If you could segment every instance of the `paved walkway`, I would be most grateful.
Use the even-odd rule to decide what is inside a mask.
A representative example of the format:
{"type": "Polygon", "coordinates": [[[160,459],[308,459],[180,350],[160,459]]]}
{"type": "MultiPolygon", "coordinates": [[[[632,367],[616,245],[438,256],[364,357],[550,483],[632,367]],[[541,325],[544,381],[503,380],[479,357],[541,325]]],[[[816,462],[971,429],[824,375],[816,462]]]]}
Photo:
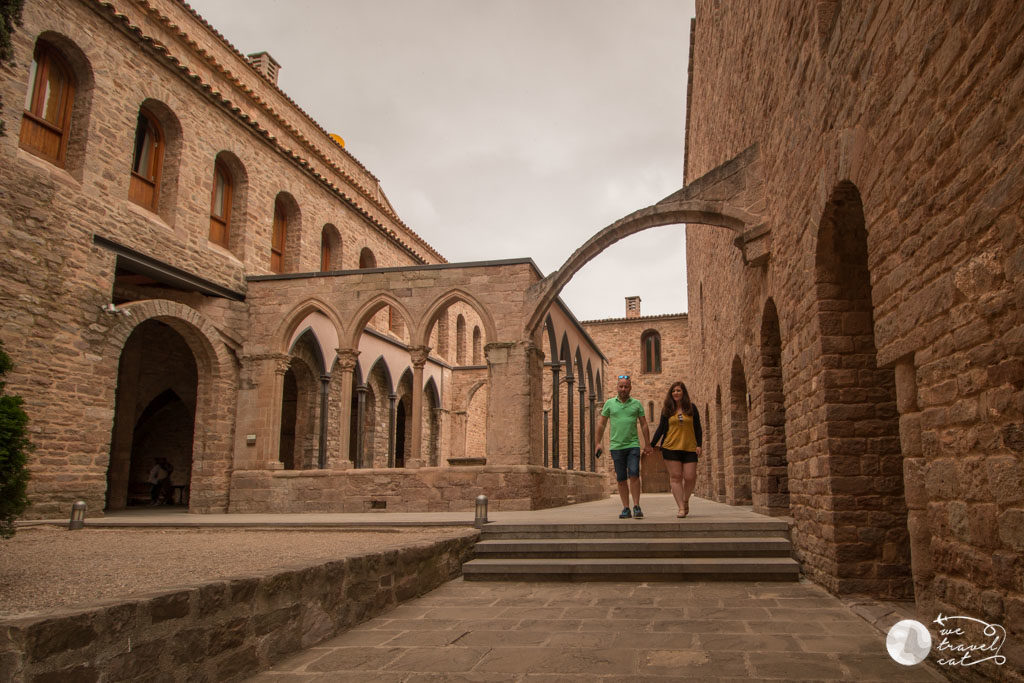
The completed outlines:
{"type": "Polygon", "coordinates": [[[250,680],[265,683],[300,681],[630,681],[683,679],[720,680],[782,680],[935,681],[946,680],[925,666],[903,667],[886,653],[884,636],[822,589],[811,583],[566,583],[468,582],[458,579],[282,663],[250,680]]]}
{"type": "MultiPolygon", "coordinates": [[[[474,517],[473,511],[451,512],[375,512],[353,513],[257,514],[190,514],[185,507],[159,506],[155,507],[134,507],[100,516],[87,516],[86,525],[100,527],[149,526],[218,527],[249,527],[338,526],[342,527],[472,525],[474,517]]],[[[526,511],[489,511],[489,520],[496,522],[576,523],[601,522],[616,522],[621,506],[616,497],[544,510],[526,511]]],[[[731,506],[694,497],[691,501],[691,512],[686,521],[698,522],[764,519],[748,506],[731,506]]],[[[653,521],[676,521],[676,507],[670,494],[649,494],[642,496],[641,502],[646,515],[646,520],[622,520],[622,524],[640,524],[653,521]]],[[[66,519],[42,520],[18,524],[68,524],[66,519]]]]}

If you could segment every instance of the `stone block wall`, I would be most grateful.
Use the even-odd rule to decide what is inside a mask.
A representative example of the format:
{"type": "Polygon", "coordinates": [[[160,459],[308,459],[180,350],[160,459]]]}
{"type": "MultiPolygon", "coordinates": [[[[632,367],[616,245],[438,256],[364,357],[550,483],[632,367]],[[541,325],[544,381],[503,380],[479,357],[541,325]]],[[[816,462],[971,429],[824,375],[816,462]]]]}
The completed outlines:
{"type": "Polygon", "coordinates": [[[64,610],[0,619],[0,679],[13,682],[55,680],[93,681],[155,679],[173,681],[199,680],[240,681],[273,665],[277,661],[311,647],[461,574],[461,565],[470,558],[479,532],[468,530],[463,537],[308,566],[300,566],[152,593],[132,600],[112,601],[86,609],[64,610]]]}
{"type": "Polygon", "coordinates": [[[602,498],[606,495],[604,479],[599,473],[558,470],[534,466],[486,466],[438,467],[437,468],[280,471],[256,470],[234,472],[231,479],[230,512],[251,513],[273,511],[283,513],[330,512],[366,512],[376,509],[403,512],[434,512],[473,511],[477,495],[488,495],[491,510],[524,510],[541,509],[602,498]]]}
{"type": "Polygon", "coordinates": [[[916,599],[922,618],[933,619],[938,612],[964,614],[1005,624],[1018,667],[1024,610],[1020,524],[1024,502],[1022,432],[1024,416],[1024,268],[1024,214],[1022,26],[1018,3],[725,3],[701,0],[697,6],[689,96],[686,183],[755,145],[765,197],[757,210],[770,232],[770,255],[765,265],[746,265],[728,230],[695,225],[687,227],[687,274],[694,339],[694,391],[713,421],[714,462],[698,493],[794,516],[794,544],[806,574],[833,591],[916,599]]]}
{"type": "MultiPolygon", "coordinates": [[[[631,376],[632,396],[643,403],[648,419],[650,435],[654,434],[668,387],[675,381],[683,381],[687,386],[693,400],[697,401],[689,378],[690,364],[690,335],[688,317],[686,313],[651,316],[643,316],[583,321],[584,327],[607,357],[608,372],[603,381],[604,396],[609,399],[617,394],[617,375],[626,374],[631,376]],[[661,372],[644,372],[641,360],[641,337],[647,331],[656,331],[661,337],[661,372]]],[[[644,492],[669,492],[668,474],[659,453],[644,457],[641,464],[641,478],[644,492]]],[[[609,461],[605,464],[608,468],[609,485],[615,490],[614,473],[609,461]]]]}

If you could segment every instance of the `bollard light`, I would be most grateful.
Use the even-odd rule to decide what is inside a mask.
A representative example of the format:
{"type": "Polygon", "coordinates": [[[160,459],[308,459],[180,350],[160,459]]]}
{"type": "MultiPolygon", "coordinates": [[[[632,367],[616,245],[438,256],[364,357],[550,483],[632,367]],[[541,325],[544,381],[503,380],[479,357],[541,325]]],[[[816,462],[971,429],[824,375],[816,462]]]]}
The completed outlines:
{"type": "Polygon", "coordinates": [[[488,499],[486,495],[480,494],[482,495],[477,496],[475,503],[475,515],[474,526],[479,528],[488,523],[487,515],[488,499]]]}
{"type": "Polygon", "coordinates": [[[68,529],[73,530],[82,529],[84,526],[86,507],[86,503],[81,500],[75,502],[72,506],[68,529]]]}

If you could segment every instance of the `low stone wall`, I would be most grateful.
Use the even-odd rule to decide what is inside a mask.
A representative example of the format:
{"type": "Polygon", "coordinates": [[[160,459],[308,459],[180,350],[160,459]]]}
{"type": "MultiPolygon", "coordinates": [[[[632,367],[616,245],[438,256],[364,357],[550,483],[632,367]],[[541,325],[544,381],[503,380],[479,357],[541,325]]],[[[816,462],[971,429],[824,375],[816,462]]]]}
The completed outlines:
{"type": "Polygon", "coordinates": [[[149,594],[120,602],[108,602],[81,610],[57,610],[23,617],[0,619],[0,680],[37,682],[154,680],[165,681],[237,681],[271,666],[274,662],[341,633],[399,603],[426,592],[461,573],[462,563],[469,558],[478,533],[468,532],[464,537],[313,565],[285,569],[149,594]]]}
{"type": "Polygon", "coordinates": [[[236,471],[232,474],[229,512],[244,513],[362,512],[377,509],[406,512],[472,511],[478,494],[488,495],[490,510],[523,510],[540,509],[604,498],[608,495],[603,475],[599,473],[559,470],[535,466],[484,466],[447,467],[448,468],[315,470],[252,470],[236,471]]]}

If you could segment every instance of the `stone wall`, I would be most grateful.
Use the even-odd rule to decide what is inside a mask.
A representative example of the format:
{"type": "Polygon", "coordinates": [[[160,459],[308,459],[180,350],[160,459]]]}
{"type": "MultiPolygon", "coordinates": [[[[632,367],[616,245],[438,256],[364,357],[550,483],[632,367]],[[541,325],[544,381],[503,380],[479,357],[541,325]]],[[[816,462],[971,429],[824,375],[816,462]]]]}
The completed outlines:
{"type": "Polygon", "coordinates": [[[690,182],[754,145],[765,195],[756,210],[770,233],[770,256],[764,265],[746,265],[728,230],[690,224],[687,229],[687,271],[691,319],[695,329],[694,392],[713,421],[714,471],[700,479],[700,494],[794,517],[793,541],[805,573],[834,592],[916,599],[921,617],[932,620],[938,612],[969,615],[1007,625],[1012,659],[1020,663],[1024,615],[1024,543],[1020,532],[1024,511],[1024,309],[1024,212],[1022,27],[1024,18],[1016,2],[866,3],[727,3],[699,0],[694,33],[685,181],[690,182]]]}
{"type": "Polygon", "coordinates": [[[603,477],[598,473],[558,470],[528,465],[502,466],[488,465],[406,469],[376,469],[277,471],[260,470],[237,471],[232,474],[229,512],[252,513],[272,511],[282,513],[333,512],[366,512],[376,509],[403,512],[473,511],[477,495],[488,495],[491,510],[525,510],[542,509],[603,498],[606,494],[603,477]]]}
{"type": "Polygon", "coordinates": [[[93,681],[100,680],[241,680],[270,667],[276,661],[309,648],[461,574],[461,565],[470,558],[478,532],[467,531],[465,537],[349,558],[312,566],[301,566],[148,594],[136,599],[105,603],[95,608],[54,611],[0,620],[0,679],[13,682],[55,680],[93,681]]]}
{"type": "MultiPolygon", "coordinates": [[[[607,399],[617,394],[617,376],[623,374],[630,374],[632,387],[631,396],[643,402],[648,419],[650,435],[653,435],[660,417],[662,404],[669,386],[676,381],[686,382],[692,398],[696,402],[690,382],[690,339],[687,313],[584,321],[582,325],[607,357],[608,374],[603,380],[603,392],[607,399]],[[641,360],[641,336],[648,331],[655,331],[660,335],[661,349],[661,372],[644,372],[641,360]]],[[[640,466],[643,492],[669,492],[668,473],[658,452],[643,458],[640,466]]],[[[615,489],[614,470],[608,467],[609,486],[615,489]]]]}

